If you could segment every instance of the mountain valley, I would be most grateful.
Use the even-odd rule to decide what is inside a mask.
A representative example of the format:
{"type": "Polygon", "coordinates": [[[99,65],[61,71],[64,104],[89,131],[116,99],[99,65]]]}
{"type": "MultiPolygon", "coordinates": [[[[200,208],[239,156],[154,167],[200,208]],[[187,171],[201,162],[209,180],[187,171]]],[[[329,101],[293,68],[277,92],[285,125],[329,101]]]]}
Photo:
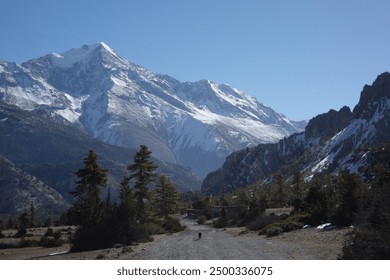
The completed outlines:
{"type": "MultiPolygon", "coordinates": [[[[289,135],[303,130],[307,122],[295,122],[269,108],[241,91],[226,84],[216,84],[208,80],[193,82],[181,82],[169,76],[156,74],[123,58],[103,42],[66,51],[60,54],[54,53],[19,64],[0,60],[0,155],[22,170],[51,187],[68,202],[73,201],[68,192],[74,188],[74,170],[80,167],[83,157],[89,149],[94,149],[100,157],[102,165],[110,170],[110,187],[115,198],[118,194],[118,186],[125,173],[126,167],[141,143],[147,145],[152,152],[161,173],[168,175],[181,192],[194,191],[200,188],[202,178],[221,165],[226,156],[235,151],[262,143],[276,142],[289,135]]],[[[16,188],[9,182],[1,181],[11,189],[16,188]]]]}

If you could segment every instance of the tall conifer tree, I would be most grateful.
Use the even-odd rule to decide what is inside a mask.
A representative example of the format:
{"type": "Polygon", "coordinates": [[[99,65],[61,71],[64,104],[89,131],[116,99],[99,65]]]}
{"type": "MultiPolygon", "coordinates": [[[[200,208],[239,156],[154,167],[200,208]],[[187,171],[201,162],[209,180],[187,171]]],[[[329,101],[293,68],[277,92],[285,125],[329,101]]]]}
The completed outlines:
{"type": "Polygon", "coordinates": [[[110,246],[111,241],[109,240],[105,226],[108,218],[107,213],[102,213],[106,210],[100,198],[100,188],[107,184],[107,176],[108,170],[99,166],[97,156],[93,150],[90,150],[83,161],[84,167],[75,171],[75,174],[78,178],[77,185],[74,191],[70,193],[75,197],[74,207],[76,214],[76,221],[78,225],[78,228],[72,240],[73,250],[78,251],[92,249],[102,248],[110,246]]]}
{"type": "Polygon", "coordinates": [[[155,180],[157,167],[151,159],[151,152],[146,145],[141,145],[139,151],[135,154],[134,158],[134,162],[127,167],[127,170],[130,172],[129,179],[134,181],[134,187],[135,191],[134,195],[137,203],[136,202],[137,217],[140,222],[143,223],[148,220],[148,211],[147,204],[150,199],[150,192],[148,186],[151,182],[155,180]]]}
{"type": "Polygon", "coordinates": [[[174,214],[177,211],[178,207],[179,194],[169,179],[165,175],[161,175],[158,180],[158,182],[155,191],[155,206],[158,213],[161,217],[167,218],[170,214],[174,214]]]}
{"type": "Polygon", "coordinates": [[[107,185],[107,176],[108,170],[99,166],[97,155],[93,150],[89,150],[87,156],[83,159],[84,167],[75,171],[75,175],[79,178],[76,182],[77,185],[75,191],[71,192],[71,193],[76,199],[74,206],[77,212],[79,220],[79,224],[83,226],[87,226],[98,222],[98,212],[101,200],[100,199],[100,187],[107,185]]]}

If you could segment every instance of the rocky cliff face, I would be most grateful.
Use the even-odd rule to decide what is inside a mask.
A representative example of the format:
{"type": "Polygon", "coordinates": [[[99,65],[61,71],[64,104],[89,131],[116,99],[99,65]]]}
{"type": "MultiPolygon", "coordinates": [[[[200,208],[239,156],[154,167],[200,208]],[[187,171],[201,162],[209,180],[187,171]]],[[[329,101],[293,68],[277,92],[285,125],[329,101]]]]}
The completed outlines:
{"type": "Polygon", "coordinates": [[[344,128],[350,121],[352,117],[352,113],[349,107],[345,106],[338,111],[334,110],[330,110],[329,112],[322,114],[318,115],[310,120],[305,130],[305,139],[310,139],[319,138],[323,141],[329,140],[333,136],[338,132],[344,128]]]}
{"type": "Polygon", "coordinates": [[[256,147],[239,151],[228,156],[222,167],[207,176],[202,185],[202,192],[207,193],[218,193],[222,190],[232,190],[252,184],[260,180],[264,180],[278,171],[283,170],[283,175],[289,176],[298,171],[302,172],[309,180],[314,174],[324,172],[337,173],[340,168],[347,169],[357,174],[367,165],[368,155],[357,153],[362,147],[390,143],[390,73],[383,73],[377,77],[376,81],[370,86],[366,85],[361,94],[360,100],[352,112],[348,107],[343,107],[339,111],[331,110],[327,113],[319,115],[310,120],[304,132],[299,134],[295,134],[274,144],[261,144],[256,147]]]}

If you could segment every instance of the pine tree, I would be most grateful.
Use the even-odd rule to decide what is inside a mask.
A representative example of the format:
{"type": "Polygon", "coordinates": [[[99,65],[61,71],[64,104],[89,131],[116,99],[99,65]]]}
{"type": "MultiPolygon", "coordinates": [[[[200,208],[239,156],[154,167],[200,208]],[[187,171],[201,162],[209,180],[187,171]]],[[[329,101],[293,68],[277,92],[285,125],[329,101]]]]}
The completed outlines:
{"type": "Polygon", "coordinates": [[[135,212],[135,209],[132,209],[134,196],[129,186],[129,180],[128,178],[124,178],[120,184],[120,189],[119,196],[120,202],[119,207],[123,208],[126,212],[135,212]]]}
{"type": "Polygon", "coordinates": [[[175,213],[178,209],[179,194],[169,179],[165,175],[161,175],[158,180],[158,182],[155,191],[155,205],[157,212],[160,216],[167,218],[171,214],[175,213]]]}
{"type": "Polygon", "coordinates": [[[363,259],[390,260],[390,183],[390,145],[384,146],[376,147],[373,151],[378,158],[386,158],[386,162],[374,167],[374,178],[370,185],[367,209],[360,214],[361,224],[358,224],[355,230],[347,241],[343,249],[343,259],[363,259]]]}
{"type": "Polygon", "coordinates": [[[292,193],[293,191],[292,200],[292,204],[294,208],[294,211],[297,212],[301,211],[304,206],[303,207],[304,195],[304,188],[305,184],[304,179],[301,173],[299,171],[294,174],[294,176],[292,182],[292,193]]]}
{"type": "Polygon", "coordinates": [[[308,222],[312,224],[320,224],[328,221],[328,217],[329,211],[328,207],[329,205],[329,200],[327,194],[324,190],[322,186],[323,186],[323,179],[315,175],[310,183],[308,191],[305,200],[305,211],[309,212],[310,217],[308,222]]]}
{"type": "Polygon", "coordinates": [[[135,198],[134,194],[132,190],[129,186],[129,178],[124,178],[120,184],[119,205],[117,209],[117,214],[116,216],[114,230],[116,237],[117,242],[124,244],[129,244],[137,239],[135,235],[138,230],[139,225],[136,220],[136,207],[135,198]]]}
{"type": "Polygon", "coordinates": [[[275,177],[275,182],[272,199],[273,205],[273,207],[286,207],[288,203],[288,196],[287,189],[285,184],[285,180],[284,176],[280,173],[277,173],[275,177]]]}
{"type": "Polygon", "coordinates": [[[36,210],[33,200],[30,205],[30,219],[31,227],[34,227],[35,225],[36,214],[36,210]]]}
{"type": "Polygon", "coordinates": [[[249,206],[250,202],[250,196],[248,194],[247,189],[239,189],[236,196],[235,202],[235,206],[244,207],[245,207],[249,206]]]}
{"type": "Polygon", "coordinates": [[[82,226],[90,226],[99,222],[99,208],[101,200],[100,199],[100,187],[107,185],[107,176],[108,170],[100,167],[97,160],[97,156],[93,150],[89,150],[87,156],[83,159],[84,167],[75,171],[75,175],[80,179],[76,183],[77,185],[75,191],[70,192],[76,199],[74,206],[78,215],[78,224],[82,226]]]}
{"type": "Polygon", "coordinates": [[[364,185],[361,179],[356,175],[350,174],[349,171],[340,170],[337,180],[340,194],[339,195],[339,201],[333,201],[336,207],[335,212],[332,218],[332,222],[340,226],[347,226],[353,223],[358,212],[362,210],[363,202],[364,204],[366,190],[364,185]]]}
{"type": "Polygon", "coordinates": [[[148,214],[147,204],[150,199],[150,192],[148,186],[151,182],[155,180],[156,175],[155,171],[157,167],[151,159],[151,152],[146,145],[141,145],[139,151],[135,154],[134,159],[134,163],[130,164],[126,169],[130,172],[129,179],[134,180],[135,198],[137,202],[136,207],[138,220],[142,223],[148,220],[149,212],[148,214]]]}
{"type": "Polygon", "coordinates": [[[15,220],[13,218],[9,218],[7,221],[6,228],[9,229],[15,229],[17,227],[16,224],[15,220]]]}
{"type": "Polygon", "coordinates": [[[71,193],[76,199],[74,206],[78,228],[72,240],[72,250],[77,251],[102,248],[111,246],[112,240],[108,238],[107,223],[109,218],[103,203],[100,198],[100,188],[105,186],[107,183],[107,176],[108,170],[99,166],[97,156],[94,151],[90,150],[83,161],[84,167],[75,171],[75,174],[78,178],[76,189],[71,193]]]}
{"type": "Polygon", "coordinates": [[[19,228],[17,233],[16,236],[20,237],[24,237],[26,234],[29,227],[30,222],[30,218],[27,212],[22,212],[18,218],[19,222],[19,228]]]}

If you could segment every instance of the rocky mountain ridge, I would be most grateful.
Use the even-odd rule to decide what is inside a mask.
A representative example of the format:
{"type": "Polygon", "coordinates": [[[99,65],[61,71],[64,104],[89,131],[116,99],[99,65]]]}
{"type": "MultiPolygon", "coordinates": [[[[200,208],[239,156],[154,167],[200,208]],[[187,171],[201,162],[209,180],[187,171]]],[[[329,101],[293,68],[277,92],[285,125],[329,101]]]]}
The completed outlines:
{"type": "Polygon", "coordinates": [[[370,157],[369,153],[361,152],[371,146],[390,143],[390,73],[386,72],[377,77],[373,84],[364,86],[359,102],[352,111],[347,107],[343,107],[339,111],[331,110],[327,113],[319,115],[310,120],[304,132],[292,135],[273,144],[261,144],[255,147],[242,150],[229,155],[221,168],[209,174],[202,184],[202,192],[215,194],[243,187],[268,178],[279,171],[287,178],[299,170],[309,180],[314,174],[323,173],[336,173],[341,169],[347,169],[354,173],[361,173],[368,164],[370,157]]]}

